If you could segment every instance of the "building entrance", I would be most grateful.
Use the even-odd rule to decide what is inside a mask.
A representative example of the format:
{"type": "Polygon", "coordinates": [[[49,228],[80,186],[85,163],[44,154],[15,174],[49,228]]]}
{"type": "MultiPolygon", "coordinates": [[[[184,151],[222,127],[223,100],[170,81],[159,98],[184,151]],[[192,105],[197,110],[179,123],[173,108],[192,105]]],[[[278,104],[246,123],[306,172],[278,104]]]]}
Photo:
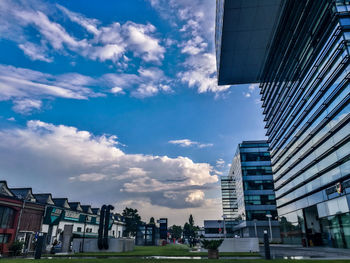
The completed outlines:
{"type": "Polygon", "coordinates": [[[308,246],[319,246],[323,245],[322,241],[322,237],[321,233],[322,233],[317,210],[317,205],[309,207],[303,209],[305,224],[306,235],[306,239],[308,243],[308,246]]]}

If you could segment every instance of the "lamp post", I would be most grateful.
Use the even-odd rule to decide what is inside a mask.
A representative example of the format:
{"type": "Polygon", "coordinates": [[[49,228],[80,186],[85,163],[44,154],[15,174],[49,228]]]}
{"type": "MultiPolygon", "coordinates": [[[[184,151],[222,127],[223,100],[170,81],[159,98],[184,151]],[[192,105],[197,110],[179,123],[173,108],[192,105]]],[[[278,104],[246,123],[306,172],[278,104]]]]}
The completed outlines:
{"type": "Polygon", "coordinates": [[[222,215],[224,227],[224,238],[226,238],[226,222],[225,224],[226,215],[222,215]]]}
{"type": "Polygon", "coordinates": [[[82,254],[84,252],[84,248],[85,238],[85,233],[86,229],[87,217],[89,216],[85,215],[84,216],[84,227],[83,231],[82,246],[82,254]]]}
{"type": "Polygon", "coordinates": [[[254,222],[255,236],[256,237],[258,237],[257,230],[257,219],[254,219],[253,222],[254,222]]]}
{"type": "Polygon", "coordinates": [[[272,240],[272,230],[271,221],[272,215],[271,214],[267,214],[266,217],[268,218],[270,231],[270,243],[272,240]]]}

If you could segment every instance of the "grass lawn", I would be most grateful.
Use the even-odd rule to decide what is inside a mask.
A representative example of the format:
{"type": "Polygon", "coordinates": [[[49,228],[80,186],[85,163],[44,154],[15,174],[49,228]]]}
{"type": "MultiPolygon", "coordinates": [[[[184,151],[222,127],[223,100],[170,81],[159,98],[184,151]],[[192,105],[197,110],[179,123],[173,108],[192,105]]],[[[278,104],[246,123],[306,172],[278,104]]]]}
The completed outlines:
{"type": "Polygon", "coordinates": [[[54,259],[42,259],[39,261],[35,260],[19,259],[1,259],[1,263],[21,263],[25,262],[56,263],[115,263],[177,263],[175,262],[182,263],[182,262],[189,263],[197,263],[202,262],[213,263],[217,262],[226,263],[269,263],[267,262],[276,263],[324,263],[328,262],[343,263],[349,263],[350,260],[270,260],[268,261],[260,259],[246,259],[234,260],[230,259],[214,260],[203,259],[197,260],[194,259],[190,260],[180,260],[172,259],[174,260],[166,259],[152,259],[130,258],[108,259],[69,259],[58,258],[54,259]]]}
{"type": "MultiPolygon", "coordinates": [[[[102,258],[113,256],[122,257],[133,257],[156,256],[190,256],[194,257],[203,256],[203,257],[207,256],[207,252],[190,252],[189,246],[183,245],[174,245],[170,244],[165,246],[135,246],[134,251],[126,252],[107,252],[85,253],[77,253],[71,256],[78,257],[82,256],[86,257],[91,256],[102,258]]],[[[255,257],[259,257],[260,255],[259,253],[239,252],[241,253],[228,252],[220,253],[220,256],[226,256],[255,257]]]]}

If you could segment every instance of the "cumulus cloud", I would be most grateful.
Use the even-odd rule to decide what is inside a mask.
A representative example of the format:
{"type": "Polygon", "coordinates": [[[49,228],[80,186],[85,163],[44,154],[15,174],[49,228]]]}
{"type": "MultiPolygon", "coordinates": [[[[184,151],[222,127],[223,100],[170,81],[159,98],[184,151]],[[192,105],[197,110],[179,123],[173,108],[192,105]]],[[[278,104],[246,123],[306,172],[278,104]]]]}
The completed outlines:
{"type": "Polygon", "coordinates": [[[173,0],[169,1],[161,0],[150,0],[150,4],[159,12],[161,16],[172,24],[175,29],[177,27],[182,36],[182,40],[177,45],[186,56],[184,62],[180,65],[184,68],[177,74],[181,82],[192,88],[196,88],[199,93],[205,93],[210,92],[215,93],[217,98],[219,93],[222,93],[228,90],[231,86],[218,86],[217,83],[215,50],[213,41],[214,37],[215,12],[208,12],[208,10],[215,10],[215,1],[205,0],[196,0],[192,1],[180,0],[177,1],[173,0]]]}
{"type": "Polygon", "coordinates": [[[9,172],[11,180],[16,180],[27,185],[32,185],[33,179],[39,188],[42,187],[53,192],[60,190],[60,195],[64,194],[84,200],[84,197],[99,196],[99,193],[103,192],[100,202],[115,202],[120,199],[125,200],[136,198],[142,198],[149,201],[152,205],[164,206],[176,208],[197,207],[204,205],[204,199],[205,191],[215,186],[218,180],[214,170],[209,164],[193,162],[190,158],[181,156],[174,158],[163,156],[125,153],[121,148],[117,136],[107,135],[94,135],[87,131],[79,130],[77,128],[63,125],[56,125],[40,121],[28,121],[27,126],[23,128],[7,129],[0,130],[0,164],[4,173],[9,172]]]}
{"type": "Polygon", "coordinates": [[[223,86],[218,86],[217,83],[216,72],[215,55],[210,53],[201,54],[194,56],[188,57],[184,63],[186,70],[179,73],[178,74],[182,82],[187,83],[189,87],[196,87],[199,93],[214,92],[214,93],[218,92],[222,92],[228,90],[230,86],[227,85],[223,86]]]}
{"type": "Polygon", "coordinates": [[[165,76],[163,71],[159,68],[153,67],[145,68],[141,67],[136,74],[125,74],[127,73],[116,74],[112,73],[106,74],[101,78],[109,85],[113,87],[111,91],[113,93],[120,93],[124,90],[127,89],[131,90],[130,94],[134,97],[139,98],[145,98],[157,95],[159,92],[168,93],[174,92],[170,86],[171,80],[165,76]],[[120,90],[121,86],[124,89],[120,90]]]}
{"type": "Polygon", "coordinates": [[[214,145],[211,143],[201,143],[187,139],[181,139],[179,140],[170,140],[169,143],[172,144],[178,145],[182,147],[188,147],[195,146],[199,148],[201,148],[210,147],[214,145]]]}

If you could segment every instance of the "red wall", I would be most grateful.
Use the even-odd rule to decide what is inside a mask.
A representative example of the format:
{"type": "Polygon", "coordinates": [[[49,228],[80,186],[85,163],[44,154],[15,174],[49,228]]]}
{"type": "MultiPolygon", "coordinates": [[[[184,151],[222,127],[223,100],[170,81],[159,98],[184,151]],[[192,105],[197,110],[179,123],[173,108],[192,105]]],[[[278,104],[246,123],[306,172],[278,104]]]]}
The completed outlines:
{"type": "MultiPolygon", "coordinates": [[[[23,209],[20,224],[19,231],[26,231],[39,232],[41,227],[42,220],[46,206],[27,202],[25,204],[25,208],[23,209]]],[[[0,228],[0,234],[10,234],[10,237],[7,243],[5,244],[0,243],[0,254],[6,254],[9,252],[9,248],[12,243],[15,239],[15,237],[21,210],[23,205],[23,201],[14,198],[1,196],[0,199],[0,206],[4,206],[9,207],[15,210],[14,220],[13,223],[12,228],[0,228]]]]}

